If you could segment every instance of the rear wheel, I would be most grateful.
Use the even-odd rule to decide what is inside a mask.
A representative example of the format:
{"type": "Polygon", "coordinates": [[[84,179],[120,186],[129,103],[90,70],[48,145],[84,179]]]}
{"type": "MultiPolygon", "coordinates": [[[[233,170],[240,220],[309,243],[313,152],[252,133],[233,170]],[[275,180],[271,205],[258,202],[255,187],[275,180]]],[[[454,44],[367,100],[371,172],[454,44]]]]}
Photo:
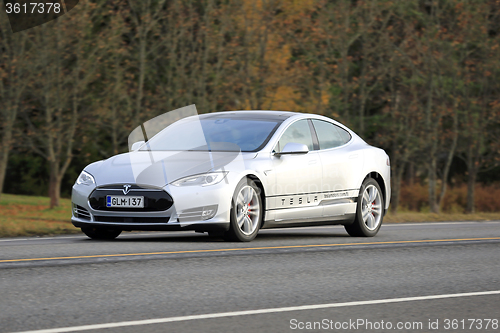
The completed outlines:
{"type": "Polygon", "coordinates": [[[357,205],[355,221],[350,225],[346,225],[345,228],[349,235],[356,237],[372,237],[377,234],[382,224],[384,205],[382,192],[377,182],[371,178],[367,178],[363,183],[361,187],[357,205]]]}
{"type": "Polygon", "coordinates": [[[236,188],[235,192],[232,199],[232,206],[230,216],[230,229],[225,234],[223,239],[227,240],[246,242],[253,240],[256,236],[260,228],[263,212],[260,194],[260,190],[253,181],[247,178],[243,178],[236,188]]]}
{"type": "Polygon", "coordinates": [[[113,229],[107,229],[95,227],[82,227],[81,229],[83,233],[85,233],[89,238],[99,240],[110,240],[114,239],[120,235],[122,231],[121,230],[113,229]]]}

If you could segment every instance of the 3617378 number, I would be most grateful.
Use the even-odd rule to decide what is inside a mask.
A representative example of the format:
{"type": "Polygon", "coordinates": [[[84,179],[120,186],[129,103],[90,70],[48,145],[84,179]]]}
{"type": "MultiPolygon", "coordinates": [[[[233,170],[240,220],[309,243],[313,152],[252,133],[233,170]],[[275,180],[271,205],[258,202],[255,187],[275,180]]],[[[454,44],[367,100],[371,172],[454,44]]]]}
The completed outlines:
{"type": "Polygon", "coordinates": [[[26,3],[22,4],[18,3],[5,3],[6,11],[7,15],[12,13],[17,14],[30,14],[61,13],[61,3],[43,2],[35,2],[33,3],[26,3]]]}
{"type": "Polygon", "coordinates": [[[444,324],[443,328],[446,330],[473,330],[473,329],[477,330],[486,329],[484,330],[490,329],[497,330],[499,327],[499,319],[445,319],[443,324],[444,324]]]}

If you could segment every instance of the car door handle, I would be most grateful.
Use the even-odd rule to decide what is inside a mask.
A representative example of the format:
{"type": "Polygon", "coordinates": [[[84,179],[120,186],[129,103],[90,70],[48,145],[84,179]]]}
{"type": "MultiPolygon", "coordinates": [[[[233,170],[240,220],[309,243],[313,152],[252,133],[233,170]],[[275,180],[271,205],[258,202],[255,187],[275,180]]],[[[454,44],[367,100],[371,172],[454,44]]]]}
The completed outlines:
{"type": "Polygon", "coordinates": [[[349,155],[349,159],[354,159],[358,158],[358,154],[352,154],[354,155],[349,155]]]}
{"type": "Polygon", "coordinates": [[[310,160],[308,164],[311,165],[318,163],[317,162],[317,160],[310,160]]]}

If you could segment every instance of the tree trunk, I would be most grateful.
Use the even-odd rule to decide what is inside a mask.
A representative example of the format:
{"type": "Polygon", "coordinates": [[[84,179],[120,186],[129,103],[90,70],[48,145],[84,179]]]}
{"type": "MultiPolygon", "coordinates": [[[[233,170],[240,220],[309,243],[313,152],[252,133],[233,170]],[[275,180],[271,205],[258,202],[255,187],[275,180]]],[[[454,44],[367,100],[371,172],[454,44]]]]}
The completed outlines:
{"type": "Polygon", "coordinates": [[[429,164],[428,172],[429,170],[429,207],[431,212],[434,213],[439,213],[439,207],[436,200],[437,196],[436,190],[437,178],[436,174],[437,164],[436,158],[433,155],[429,164]]]}
{"type": "Polygon", "coordinates": [[[142,106],[143,93],[145,77],[146,65],[146,37],[140,36],[139,55],[139,78],[137,94],[136,101],[136,108],[135,112],[136,112],[135,118],[136,122],[140,119],[140,115],[142,106]]]}
{"type": "Polygon", "coordinates": [[[429,208],[432,213],[439,213],[439,207],[437,204],[437,195],[436,191],[437,177],[436,170],[437,172],[437,158],[436,154],[437,150],[437,132],[438,120],[433,118],[433,112],[434,79],[432,71],[432,62],[430,61],[429,67],[431,67],[428,77],[428,95],[426,105],[426,140],[429,147],[429,160],[428,164],[429,190],[428,188],[429,196],[429,208]]]}
{"type": "MultiPolygon", "coordinates": [[[[394,176],[392,184],[392,189],[391,208],[392,212],[397,213],[397,211],[399,207],[401,188],[401,184],[403,173],[405,166],[404,164],[399,164],[395,170],[394,172],[394,176]]],[[[393,165],[393,171],[395,166],[395,162],[393,165]]]]}
{"type": "Polygon", "coordinates": [[[348,83],[349,78],[348,77],[349,73],[348,62],[348,51],[349,50],[346,49],[342,50],[342,60],[341,64],[342,76],[341,83],[342,81],[343,101],[342,110],[342,114],[344,118],[348,123],[350,119],[348,107],[349,94],[348,83]]]}
{"type": "Polygon", "coordinates": [[[466,213],[469,214],[475,213],[475,191],[476,173],[472,171],[469,171],[469,173],[467,183],[467,196],[466,209],[466,213]]]}
{"type": "Polygon", "coordinates": [[[2,148],[0,158],[0,198],[3,191],[3,189],[6,172],[9,155],[10,150],[10,146],[11,134],[13,132],[4,129],[4,132],[2,136],[2,148]]]}
{"type": "Polygon", "coordinates": [[[61,178],[63,178],[58,175],[58,165],[55,163],[50,163],[49,189],[50,205],[50,209],[54,209],[52,208],[59,206],[60,198],[60,194],[61,178]]]}
{"type": "Polygon", "coordinates": [[[478,169],[476,165],[476,161],[474,151],[477,148],[470,144],[468,148],[467,161],[467,170],[468,174],[467,183],[467,192],[466,213],[468,214],[475,213],[475,186],[477,175],[478,169]]]}
{"type": "Polygon", "coordinates": [[[413,162],[409,162],[408,166],[407,175],[406,180],[407,178],[407,184],[411,187],[414,185],[415,181],[415,165],[413,162]]]}
{"type": "Polygon", "coordinates": [[[362,82],[360,94],[360,103],[358,115],[359,117],[359,134],[362,138],[364,136],[364,132],[365,128],[364,123],[364,113],[366,105],[366,102],[367,98],[365,92],[365,80],[366,79],[362,78],[362,82]]]}
{"type": "Polygon", "coordinates": [[[452,144],[449,150],[446,163],[444,167],[442,180],[441,189],[438,202],[439,209],[441,210],[444,199],[446,193],[448,176],[452,161],[455,154],[458,138],[458,112],[457,110],[458,106],[458,102],[456,99],[454,107],[453,134],[452,144]]]}
{"type": "Polygon", "coordinates": [[[3,189],[8,161],[10,150],[12,137],[12,133],[17,111],[17,107],[14,106],[14,110],[8,110],[6,120],[4,124],[3,129],[0,154],[0,197],[3,189]]]}

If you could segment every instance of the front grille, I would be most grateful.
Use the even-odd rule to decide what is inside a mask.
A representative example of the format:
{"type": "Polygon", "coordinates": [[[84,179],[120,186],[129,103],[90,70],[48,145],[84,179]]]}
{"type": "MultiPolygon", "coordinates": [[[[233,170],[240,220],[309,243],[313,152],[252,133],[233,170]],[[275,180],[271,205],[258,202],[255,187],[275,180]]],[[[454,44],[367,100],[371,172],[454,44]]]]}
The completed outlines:
{"type": "Polygon", "coordinates": [[[94,216],[94,221],[99,222],[103,222],[126,223],[166,223],[168,222],[170,217],[126,217],[104,216],[94,216]]]}
{"type": "Polygon", "coordinates": [[[92,192],[89,198],[89,204],[94,210],[109,211],[124,211],[131,212],[135,211],[139,212],[150,211],[164,211],[170,208],[173,204],[173,200],[171,196],[161,188],[147,187],[143,187],[136,185],[132,185],[129,192],[125,195],[136,196],[144,196],[144,208],[132,208],[110,207],[106,207],[106,195],[118,195],[122,196],[126,194],[123,193],[124,185],[112,185],[110,186],[105,186],[97,188],[92,192]]]}
{"type": "Polygon", "coordinates": [[[73,205],[73,209],[74,215],[75,217],[87,220],[91,220],[91,216],[89,212],[84,207],[77,205],[73,205]]]}

